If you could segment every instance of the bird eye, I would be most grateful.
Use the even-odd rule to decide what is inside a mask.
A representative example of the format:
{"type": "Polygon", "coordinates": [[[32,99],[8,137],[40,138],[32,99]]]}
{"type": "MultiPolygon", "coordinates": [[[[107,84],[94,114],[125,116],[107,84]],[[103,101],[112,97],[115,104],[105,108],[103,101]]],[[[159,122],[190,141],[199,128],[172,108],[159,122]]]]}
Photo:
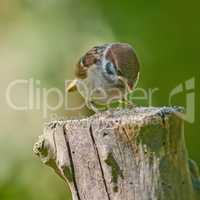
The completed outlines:
{"type": "Polygon", "coordinates": [[[106,71],[109,75],[114,75],[116,73],[115,70],[115,69],[112,63],[108,62],[105,67],[106,71]]]}

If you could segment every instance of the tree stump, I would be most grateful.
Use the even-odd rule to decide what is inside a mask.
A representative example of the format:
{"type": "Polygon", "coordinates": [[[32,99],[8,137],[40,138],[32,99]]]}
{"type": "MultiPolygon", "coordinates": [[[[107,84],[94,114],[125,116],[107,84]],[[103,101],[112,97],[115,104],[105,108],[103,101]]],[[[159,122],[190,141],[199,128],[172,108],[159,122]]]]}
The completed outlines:
{"type": "Polygon", "coordinates": [[[182,111],[178,108],[135,108],[131,110],[116,110],[99,113],[89,118],[78,120],[56,121],[45,124],[44,133],[39,140],[34,146],[34,151],[40,158],[42,162],[52,167],[56,172],[69,186],[74,200],[189,200],[200,199],[200,182],[197,165],[192,161],[189,161],[184,139],[184,122],[179,116],[182,111]]]}

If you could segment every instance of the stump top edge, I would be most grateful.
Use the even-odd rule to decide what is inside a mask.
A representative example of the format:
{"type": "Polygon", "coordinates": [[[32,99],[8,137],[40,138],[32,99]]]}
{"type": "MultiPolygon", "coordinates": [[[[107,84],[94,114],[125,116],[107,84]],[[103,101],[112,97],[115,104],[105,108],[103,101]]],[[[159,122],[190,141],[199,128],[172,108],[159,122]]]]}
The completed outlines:
{"type": "Polygon", "coordinates": [[[138,123],[143,122],[145,118],[145,120],[150,120],[153,118],[159,121],[166,116],[177,113],[183,113],[185,108],[181,107],[136,107],[132,109],[120,109],[110,110],[102,112],[97,113],[89,117],[81,119],[65,120],[58,120],[50,121],[45,123],[45,126],[51,126],[56,123],[72,125],[76,125],[83,126],[88,123],[90,124],[93,122],[102,122],[121,121],[121,122],[126,121],[126,122],[130,121],[138,123]]]}

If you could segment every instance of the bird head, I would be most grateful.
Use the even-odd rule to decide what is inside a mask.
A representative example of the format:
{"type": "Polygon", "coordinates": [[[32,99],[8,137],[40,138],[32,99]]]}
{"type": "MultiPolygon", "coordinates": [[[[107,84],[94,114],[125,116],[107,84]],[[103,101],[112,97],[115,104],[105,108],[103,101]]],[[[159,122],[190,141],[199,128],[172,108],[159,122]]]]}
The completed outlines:
{"type": "Polygon", "coordinates": [[[127,86],[131,91],[135,87],[139,74],[139,64],[138,59],[134,50],[129,44],[123,43],[112,43],[110,44],[106,44],[94,47],[82,56],[78,63],[76,67],[76,75],[77,79],[84,79],[91,75],[93,79],[98,79],[98,77],[93,77],[97,76],[101,77],[101,81],[105,83],[111,87],[124,88],[127,86]],[[93,69],[98,69],[98,73],[90,73],[93,69]]]}

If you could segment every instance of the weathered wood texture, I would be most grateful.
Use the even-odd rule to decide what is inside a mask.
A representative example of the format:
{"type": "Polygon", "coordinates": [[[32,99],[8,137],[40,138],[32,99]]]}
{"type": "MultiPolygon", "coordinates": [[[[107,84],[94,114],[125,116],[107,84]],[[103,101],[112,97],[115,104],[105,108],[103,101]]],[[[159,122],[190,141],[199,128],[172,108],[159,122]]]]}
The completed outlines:
{"type": "Polygon", "coordinates": [[[179,110],[172,108],[136,108],[132,110],[109,111],[95,115],[89,118],[80,120],[58,121],[54,121],[45,125],[44,133],[34,147],[34,152],[41,158],[42,162],[52,167],[64,180],[70,187],[72,194],[74,200],[189,200],[200,199],[199,190],[199,180],[198,169],[193,161],[188,162],[188,158],[184,140],[184,125],[179,116],[179,110]]]}

